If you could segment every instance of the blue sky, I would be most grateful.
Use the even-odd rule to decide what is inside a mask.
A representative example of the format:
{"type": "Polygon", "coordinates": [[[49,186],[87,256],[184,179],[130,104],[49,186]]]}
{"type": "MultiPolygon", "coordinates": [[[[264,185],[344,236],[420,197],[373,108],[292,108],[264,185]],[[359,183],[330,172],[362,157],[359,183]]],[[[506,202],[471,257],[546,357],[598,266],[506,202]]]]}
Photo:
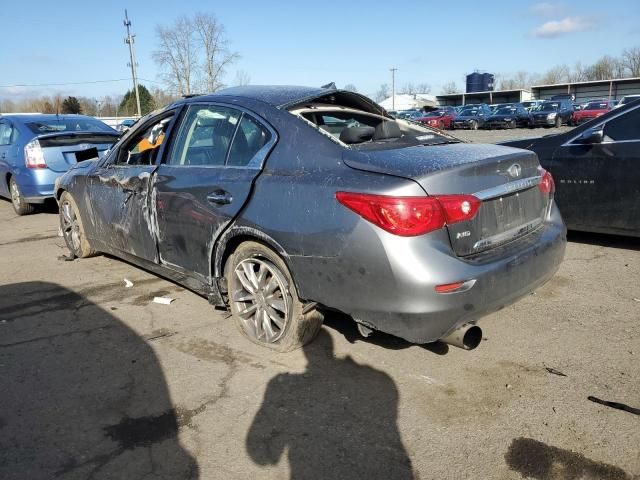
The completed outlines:
{"type": "MultiPolygon", "coordinates": [[[[339,87],[352,82],[362,93],[371,94],[383,83],[390,83],[389,67],[397,67],[397,83],[429,83],[437,94],[443,84],[453,80],[462,85],[465,74],[477,69],[506,75],[519,71],[542,72],[557,64],[589,63],[606,54],[617,55],[626,47],[640,46],[640,4],[638,0],[582,1],[427,1],[377,2],[353,0],[302,2],[161,0],[152,2],[142,1],[32,0],[28,2],[3,2],[3,49],[0,72],[0,85],[78,82],[129,78],[128,51],[124,41],[123,12],[126,7],[132,21],[141,78],[158,80],[157,69],[151,57],[156,41],[154,30],[157,24],[171,24],[178,16],[199,11],[215,14],[225,26],[232,47],[242,58],[230,68],[225,80],[232,84],[237,69],[246,72],[254,84],[287,84],[320,85],[334,80],[339,87]]],[[[0,88],[0,96],[61,93],[98,97],[125,92],[131,82],[124,82],[68,86],[0,88]]]]}

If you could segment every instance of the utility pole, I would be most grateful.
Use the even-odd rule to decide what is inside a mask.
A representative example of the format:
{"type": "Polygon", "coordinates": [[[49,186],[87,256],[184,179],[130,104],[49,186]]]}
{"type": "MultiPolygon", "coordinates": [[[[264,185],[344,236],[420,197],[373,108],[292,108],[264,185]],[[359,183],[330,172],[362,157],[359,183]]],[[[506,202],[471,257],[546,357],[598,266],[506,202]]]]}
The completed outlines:
{"type": "Polygon", "coordinates": [[[141,110],[136,67],[137,69],[137,65],[135,59],[135,55],[133,45],[135,36],[130,33],[131,22],[128,18],[127,10],[125,8],[125,15],[124,24],[127,30],[127,37],[124,41],[129,45],[130,61],[129,65],[131,69],[133,84],[136,99],[137,109],[137,114],[139,118],[141,115],[141,110]]]}
{"type": "Polygon", "coordinates": [[[395,73],[397,70],[398,69],[394,67],[389,70],[392,72],[392,110],[395,111],[395,73]]]}

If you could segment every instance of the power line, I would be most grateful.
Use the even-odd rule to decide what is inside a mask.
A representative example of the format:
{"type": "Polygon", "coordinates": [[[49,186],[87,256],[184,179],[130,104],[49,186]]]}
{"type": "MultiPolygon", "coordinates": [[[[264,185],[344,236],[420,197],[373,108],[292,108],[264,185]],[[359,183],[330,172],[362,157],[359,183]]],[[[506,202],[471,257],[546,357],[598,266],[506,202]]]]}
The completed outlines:
{"type": "MultiPolygon", "coordinates": [[[[0,88],[30,87],[64,86],[79,85],[93,84],[108,83],[112,83],[124,81],[130,81],[130,78],[125,78],[123,79],[99,80],[90,81],[74,82],[41,83],[39,84],[20,84],[4,85],[0,85],[0,88]]],[[[162,82],[157,81],[143,78],[138,79],[148,83],[161,84],[162,82]]]]}

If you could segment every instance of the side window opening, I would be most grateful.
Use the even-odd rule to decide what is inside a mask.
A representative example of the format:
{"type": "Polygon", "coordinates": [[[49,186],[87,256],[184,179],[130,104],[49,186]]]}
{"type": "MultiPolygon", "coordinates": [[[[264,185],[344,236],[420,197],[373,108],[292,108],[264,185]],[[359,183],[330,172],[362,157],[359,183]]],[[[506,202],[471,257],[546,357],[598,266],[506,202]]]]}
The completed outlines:
{"type": "Polygon", "coordinates": [[[271,138],[271,133],[249,115],[244,114],[235,135],[229,154],[227,165],[232,166],[247,166],[259,151],[268,143],[271,138]]]}
{"type": "Polygon", "coordinates": [[[605,124],[604,131],[605,139],[609,141],[640,140],[640,108],[636,108],[609,121],[605,124]]]}
{"type": "Polygon", "coordinates": [[[152,165],[155,163],[161,147],[165,139],[167,129],[172,119],[172,115],[164,118],[147,128],[141,133],[137,135],[122,149],[116,164],[123,165],[152,165]]]}
{"type": "Polygon", "coordinates": [[[193,105],[189,109],[182,123],[175,145],[167,163],[171,165],[190,166],[223,166],[241,116],[241,112],[230,108],[217,106],[193,105]]]}
{"type": "Polygon", "coordinates": [[[10,144],[11,142],[12,130],[11,126],[6,123],[7,122],[4,122],[0,123],[0,146],[5,146],[10,144]]]}

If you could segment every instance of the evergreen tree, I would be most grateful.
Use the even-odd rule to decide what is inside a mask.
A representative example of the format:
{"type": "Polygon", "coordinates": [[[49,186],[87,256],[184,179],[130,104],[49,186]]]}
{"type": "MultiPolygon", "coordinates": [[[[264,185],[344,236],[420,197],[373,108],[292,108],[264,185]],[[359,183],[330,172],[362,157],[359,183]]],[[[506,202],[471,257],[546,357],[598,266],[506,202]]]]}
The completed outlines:
{"type": "MultiPolygon", "coordinates": [[[[119,116],[128,116],[137,115],[137,109],[135,91],[132,89],[126,92],[119,107],[119,116]]],[[[140,100],[141,113],[143,116],[155,109],[155,102],[153,97],[146,87],[142,85],[138,85],[140,100]]]]}
{"type": "Polygon", "coordinates": [[[82,114],[82,108],[77,98],[72,96],[68,96],[62,103],[62,113],[69,114],[82,114]]]}

